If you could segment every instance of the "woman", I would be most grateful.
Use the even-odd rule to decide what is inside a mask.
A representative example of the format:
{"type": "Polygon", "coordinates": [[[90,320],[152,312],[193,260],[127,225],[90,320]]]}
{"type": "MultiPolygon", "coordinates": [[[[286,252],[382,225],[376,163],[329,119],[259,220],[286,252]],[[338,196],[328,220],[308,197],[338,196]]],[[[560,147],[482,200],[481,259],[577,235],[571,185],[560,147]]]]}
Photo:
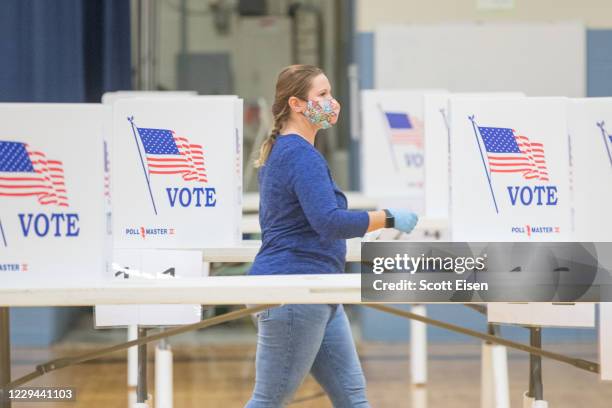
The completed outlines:
{"type": "MultiPolygon", "coordinates": [[[[417,221],[417,216],[410,211],[395,209],[375,211],[361,211],[347,210],[347,199],[332,179],[326,160],[314,147],[317,130],[328,128],[337,122],[341,105],[332,97],[330,82],[319,68],[307,65],[294,65],[286,68],[279,74],[273,107],[274,125],[271,133],[261,146],[259,159],[254,163],[258,170],[260,197],[259,218],[262,231],[262,245],[249,272],[250,275],[343,273],[345,269],[346,239],[363,236],[367,232],[389,226],[390,217],[394,217],[394,228],[410,233],[417,221]]],[[[349,324],[342,305],[323,304],[303,305],[288,304],[258,313],[258,340],[256,358],[256,380],[253,393],[246,408],[275,408],[287,405],[307,374],[311,372],[327,393],[335,408],[354,407],[369,407],[365,391],[365,381],[352,337],[349,324]]]]}

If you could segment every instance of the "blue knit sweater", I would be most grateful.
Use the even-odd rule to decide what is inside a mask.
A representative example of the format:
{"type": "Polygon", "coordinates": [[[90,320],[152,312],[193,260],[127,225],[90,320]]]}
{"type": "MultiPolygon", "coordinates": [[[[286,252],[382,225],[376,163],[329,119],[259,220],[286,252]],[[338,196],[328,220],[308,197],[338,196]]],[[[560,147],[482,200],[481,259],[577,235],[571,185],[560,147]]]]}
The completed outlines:
{"type": "Polygon", "coordinates": [[[346,239],[363,236],[366,232],[369,224],[369,217],[366,211],[347,210],[347,199],[334,182],[325,159],[314,146],[297,134],[279,135],[264,166],[259,169],[258,175],[260,194],[259,217],[262,233],[262,245],[249,272],[250,275],[278,274],[309,274],[344,273],[346,255],[346,239]]]}

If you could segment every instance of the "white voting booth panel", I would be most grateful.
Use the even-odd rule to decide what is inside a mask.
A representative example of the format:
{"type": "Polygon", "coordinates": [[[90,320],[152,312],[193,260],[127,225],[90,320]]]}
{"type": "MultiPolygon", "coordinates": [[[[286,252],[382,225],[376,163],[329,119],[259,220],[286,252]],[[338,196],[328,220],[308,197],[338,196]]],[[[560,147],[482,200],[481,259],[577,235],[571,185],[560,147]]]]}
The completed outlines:
{"type": "Polygon", "coordinates": [[[449,210],[449,196],[450,160],[449,145],[450,141],[449,126],[449,113],[448,102],[451,96],[458,97],[472,97],[476,98],[483,97],[521,97],[526,95],[519,92],[501,92],[497,93],[444,93],[424,94],[424,118],[425,122],[424,139],[424,174],[425,196],[425,214],[431,218],[448,218],[449,210]]]}
{"type": "Polygon", "coordinates": [[[423,200],[424,170],[423,134],[424,130],[423,108],[424,94],[430,92],[445,92],[442,90],[363,90],[362,95],[362,120],[361,169],[362,190],[365,196],[406,199],[403,204],[411,203],[419,208],[413,208],[422,213],[423,200]]]}
{"type": "Polygon", "coordinates": [[[90,104],[0,104],[0,212],[0,268],[3,278],[0,285],[24,284],[41,285],[60,282],[81,283],[100,282],[110,269],[110,251],[111,247],[109,193],[105,178],[108,174],[108,151],[104,123],[110,121],[110,109],[106,106],[90,104]]]}
{"type": "Polygon", "coordinates": [[[113,105],[114,116],[113,153],[114,161],[113,174],[114,248],[162,248],[171,249],[234,246],[241,240],[240,224],[242,185],[242,100],[234,96],[221,97],[159,98],[134,98],[118,100],[113,105]]]}
{"type": "Polygon", "coordinates": [[[144,97],[150,98],[165,97],[182,97],[197,96],[197,91],[115,91],[113,92],[107,92],[103,94],[101,101],[104,104],[112,104],[118,100],[127,98],[144,97]]]}
{"type": "Polygon", "coordinates": [[[571,209],[566,114],[567,98],[450,98],[451,116],[451,194],[450,219],[451,233],[454,241],[497,241],[501,242],[524,241],[567,241],[571,239],[570,217],[571,209]]]}
{"type": "Polygon", "coordinates": [[[599,241],[610,241],[612,237],[612,218],[609,214],[612,204],[612,98],[570,99],[568,111],[568,130],[570,138],[571,166],[573,195],[573,223],[575,240],[588,242],[599,241]]]}
{"type": "MultiPolygon", "coordinates": [[[[129,282],[141,280],[175,280],[185,278],[196,278],[208,275],[208,264],[202,264],[202,252],[198,250],[152,250],[130,249],[115,249],[113,255],[113,271],[115,280],[129,282]]],[[[191,304],[159,305],[153,304],[133,305],[95,305],[95,327],[101,327],[131,325],[170,325],[194,323],[201,320],[201,304],[191,304]]]]}

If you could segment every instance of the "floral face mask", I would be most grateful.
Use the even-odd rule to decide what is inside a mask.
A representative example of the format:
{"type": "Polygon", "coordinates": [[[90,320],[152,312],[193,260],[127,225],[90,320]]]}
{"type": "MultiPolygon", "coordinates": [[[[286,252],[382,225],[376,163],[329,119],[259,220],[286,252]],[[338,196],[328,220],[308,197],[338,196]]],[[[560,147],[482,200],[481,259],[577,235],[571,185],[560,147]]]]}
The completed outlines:
{"type": "Polygon", "coordinates": [[[320,125],[322,129],[327,129],[333,126],[332,119],[337,116],[335,109],[335,101],[332,99],[325,99],[327,100],[318,101],[308,100],[307,107],[303,114],[308,118],[310,122],[316,125],[320,125]]]}

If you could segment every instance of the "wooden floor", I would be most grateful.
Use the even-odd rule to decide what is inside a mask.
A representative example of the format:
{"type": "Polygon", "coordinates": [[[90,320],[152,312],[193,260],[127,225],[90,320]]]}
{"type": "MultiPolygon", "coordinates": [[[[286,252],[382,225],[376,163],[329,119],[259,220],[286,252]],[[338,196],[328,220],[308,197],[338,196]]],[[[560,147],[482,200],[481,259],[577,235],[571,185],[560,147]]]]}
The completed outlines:
{"type": "MultiPolygon", "coordinates": [[[[242,407],[249,398],[253,383],[255,349],[253,345],[205,345],[207,346],[174,347],[174,408],[223,408],[242,407]]],[[[30,386],[71,386],[77,389],[77,401],[68,403],[18,403],[13,407],[64,407],[69,408],[128,407],[128,395],[126,376],[125,351],[105,358],[51,372],[32,382],[30,386]]],[[[480,358],[480,346],[470,345],[430,345],[428,397],[429,408],[474,408],[479,406],[480,358]]],[[[373,407],[410,408],[409,354],[407,346],[402,344],[359,344],[359,353],[368,383],[368,396],[373,407]]],[[[552,408],[573,408],[577,407],[608,408],[612,407],[612,383],[602,383],[596,375],[579,370],[564,364],[545,360],[543,370],[545,378],[544,393],[552,408]]],[[[14,348],[12,373],[13,379],[32,370],[35,364],[54,358],[73,354],[83,347],[62,345],[44,349],[14,348]]],[[[509,360],[511,407],[521,407],[521,396],[527,385],[528,359],[521,352],[511,352],[509,360]]],[[[300,389],[296,398],[308,400],[290,405],[296,408],[324,408],[332,406],[324,395],[308,399],[321,393],[321,389],[310,376],[300,389]]],[[[598,355],[593,345],[567,345],[550,348],[595,361],[598,355]]],[[[149,392],[153,393],[153,354],[149,355],[149,392]]]]}

